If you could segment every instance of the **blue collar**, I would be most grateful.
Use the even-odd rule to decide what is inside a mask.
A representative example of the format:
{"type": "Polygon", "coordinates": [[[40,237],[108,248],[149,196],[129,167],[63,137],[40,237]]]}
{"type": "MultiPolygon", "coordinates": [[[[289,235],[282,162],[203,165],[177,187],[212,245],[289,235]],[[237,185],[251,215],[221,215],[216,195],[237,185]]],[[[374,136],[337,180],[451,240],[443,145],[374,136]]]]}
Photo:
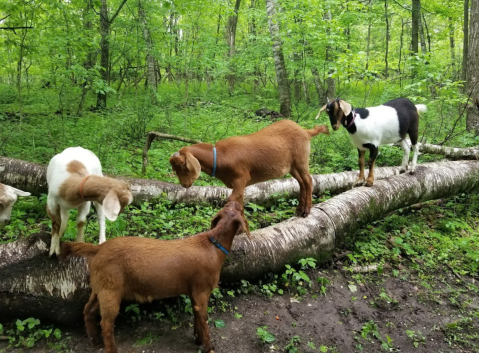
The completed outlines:
{"type": "Polygon", "coordinates": [[[227,255],[229,254],[228,250],[225,249],[219,242],[220,241],[218,241],[212,237],[209,237],[209,240],[219,249],[227,255]]]}
{"type": "Polygon", "coordinates": [[[211,176],[214,177],[215,177],[216,170],[216,166],[217,156],[216,149],[217,148],[213,147],[214,160],[213,164],[213,168],[211,176]]]}

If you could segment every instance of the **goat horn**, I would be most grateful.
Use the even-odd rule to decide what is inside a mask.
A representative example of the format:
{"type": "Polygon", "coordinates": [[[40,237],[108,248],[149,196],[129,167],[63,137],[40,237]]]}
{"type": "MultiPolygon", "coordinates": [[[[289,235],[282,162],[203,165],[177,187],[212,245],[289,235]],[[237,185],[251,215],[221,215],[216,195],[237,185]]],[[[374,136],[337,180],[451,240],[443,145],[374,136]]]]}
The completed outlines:
{"type": "Polygon", "coordinates": [[[322,111],[324,111],[326,109],[327,105],[324,105],[320,110],[317,115],[315,119],[318,119],[322,111]]]}
{"type": "Polygon", "coordinates": [[[177,156],[181,153],[178,152],[175,152],[175,153],[171,155],[172,156],[170,157],[177,156]]]}
{"type": "Polygon", "coordinates": [[[328,96],[327,99],[327,103],[330,103],[330,100],[328,96]]]}

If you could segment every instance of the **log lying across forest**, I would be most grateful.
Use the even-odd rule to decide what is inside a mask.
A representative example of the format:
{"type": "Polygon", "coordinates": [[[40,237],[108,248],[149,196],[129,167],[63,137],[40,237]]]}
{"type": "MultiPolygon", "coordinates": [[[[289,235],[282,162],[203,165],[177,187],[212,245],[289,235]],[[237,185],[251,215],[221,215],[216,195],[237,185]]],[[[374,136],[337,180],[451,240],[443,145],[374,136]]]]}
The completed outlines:
{"type": "MultiPolygon", "coordinates": [[[[154,180],[119,177],[130,185],[134,197],[133,204],[138,205],[144,201],[152,201],[159,197],[165,197],[169,200],[178,203],[192,204],[221,203],[230,195],[231,190],[221,186],[196,186],[186,189],[177,184],[154,180]]],[[[46,166],[7,157],[0,157],[0,182],[13,186],[37,196],[47,192],[46,173],[46,166]]],[[[299,197],[299,185],[294,178],[279,179],[253,185],[246,188],[245,193],[245,203],[251,202],[260,205],[270,205],[278,198],[290,199],[299,197]]],[[[352,188],[357,178],[358,171],[331,174],[313,175],[313,194],[322,195],[327,192],[334,195],[352,188]]],[[[457,158],[464,159],[468,158],[475,159],[479,156],[479,150],[475,149],[446,147],[427,144],[419,144],[420,150],[429,153],[442,154],[452,159],[457,158]]],[[[383,167],[374,169],[376,181],[399,174],[399,167],[383,167]]],[[[423,164],[428,167],[440,167],[444,162],[423,164]]]]}
{"type": "MultiPolygon", "coordinates": [[[[305,257],[313,257],[327,262],[336,244],[353,235],[361,227],[382,217],[392,211],[420,202],[452,196],[464,192],[473,192],[479,189],[479,161],[458,161],[445,163],[432,167],[418,166],[415,175],[403,174],[376,181],[373,187],[360,187],[345,192],[322,203],[315,205],[307,218],[294,218],[272,226],[252,232],[252,241],[243,234],[236,237],[232,250],[225,263],[222,273],[222,281],[236,281],[240,279],[255,279],[268,272],[282,272],[286,263],[292,264],[305,257]]],[[[60,265],[56,260],[48,258],[49,234],[39,234],[13,243],[0,245],[0,316],[7,315],[17,317],[30,316],[63,322],[73,322],[81,319],[82,307],[88,298],[88,271],[83,260],[71,259],[60,265]]]]}

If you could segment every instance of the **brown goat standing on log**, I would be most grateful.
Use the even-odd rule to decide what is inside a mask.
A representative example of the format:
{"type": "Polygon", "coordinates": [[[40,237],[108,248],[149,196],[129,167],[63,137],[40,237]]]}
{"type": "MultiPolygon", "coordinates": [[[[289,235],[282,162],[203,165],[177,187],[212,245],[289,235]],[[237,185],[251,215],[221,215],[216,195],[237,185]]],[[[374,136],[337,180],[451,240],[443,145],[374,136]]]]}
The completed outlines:
{"type": "Polygon", "coordinates": [[[204,346],[206,353],[213,352],[214,348],[210,340],[207,322],[207,308],[211,292],[218,284],[222,264],[231,248],[234,236],[241,228],[250,236],[248,225],[242,214],[244,208],[237,202],[231,201],[212,219],[211,230],[185,239],[171,240],[162,240],[134,237],[120,237],[109,240],[97,246],[91,244],[66,242],[62,244],[60,260],[70,255],[86,257],[89,265],[92,294],[84,309],[84,318],[88,336],[91,342],[96,346],[100,344],[101,340],[96,322],[96,316],[99,309],[101,314],[101,326],[106,353],[117,353],[114,337],[114,322],[118,313],[122,299],[144,302],[186,294],[191,298],[194,314],[194,332],[196,343],[204,346]]]}
{"type": "Polygon", "coordinates": [[[208,143],[200,143],[182,148],[171,156],[170,162],[183,187],[189,188],[198,177],[202,171],[221,180],[227,187],[234,189],[228,200],[239,201],[243,206],[243,199],[245,188],[250,185],[272,179],[281,177],[288,173],[298,181],[300,188],[300,196],[296,214],[305,217],[310,213],[312,202],[312,181],[309,170],[310,138],[321,133],[329,134],[328,127],[324,125],[317,126],[309,130],[303,128],[291,120],[282,120],[249,135],[237,136],[218,141],[215,146],[208,143]]]}

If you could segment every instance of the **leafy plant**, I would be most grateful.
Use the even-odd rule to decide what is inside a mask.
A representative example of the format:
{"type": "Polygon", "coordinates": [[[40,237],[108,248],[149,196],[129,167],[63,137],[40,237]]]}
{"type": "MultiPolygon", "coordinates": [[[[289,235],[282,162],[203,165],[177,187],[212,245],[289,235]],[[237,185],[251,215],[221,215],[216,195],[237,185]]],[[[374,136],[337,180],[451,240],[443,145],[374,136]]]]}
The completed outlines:
{"type": "Polygon", "coordinates": [[[274,335],[272,334],[267,330],[268,328],[267,326],[257,327],[257,336],[261,341],[263,344],[266,343],[271,343],[275,341],[276,339],[274,335]]]}

